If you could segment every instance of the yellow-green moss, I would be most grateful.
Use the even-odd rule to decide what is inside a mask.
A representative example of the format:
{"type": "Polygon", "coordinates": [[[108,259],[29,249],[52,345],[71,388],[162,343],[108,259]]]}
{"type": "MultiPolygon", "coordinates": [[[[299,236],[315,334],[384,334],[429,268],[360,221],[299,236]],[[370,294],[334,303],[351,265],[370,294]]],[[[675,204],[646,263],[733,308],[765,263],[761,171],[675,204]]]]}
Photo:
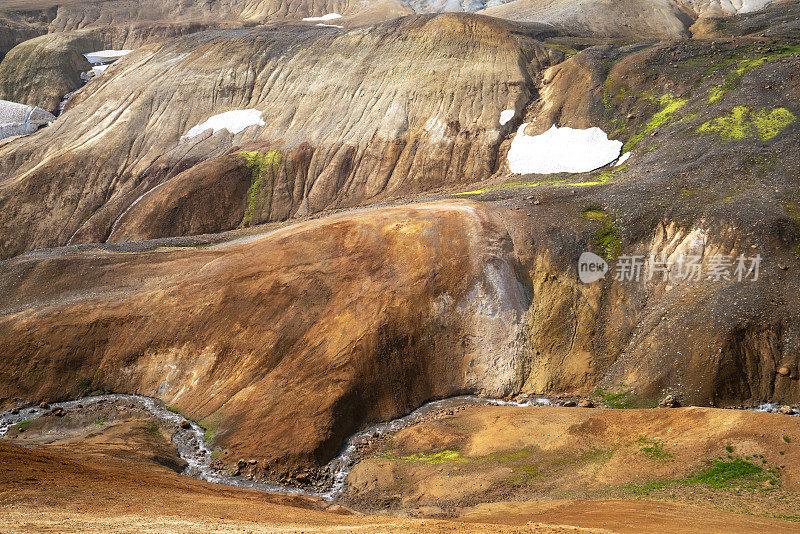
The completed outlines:
{"type": "Polygon", "coordinates": [[[553,187],[584,187],[604,184],[614,180],[616,178],[616,174],[626,169],[627,165],[620,166],[622,167],[600,172],[594,180],[584,181],[579,182],[562,179],[555,179],[532,182],[517,180],[498,185],[470,191],[455,194],[455,196],[466,196],[479,195],[484,193],[498,190],[528,187],[550,186],[553,187]]]}
{"type": "Polygon", "coordinates": [[[734,64],[735,66],[727,76],[723,84],[710,88],[708,95],[708,103],[714,103],[720,100],[729,91],[735,88],[742,77],[746,74],[758,67],[772,61],[800,52],[800,45],[796,45],[787,47],[772,53],[762,56],[738,60],[735,58],[728,58],[706,74],[707,75],[720,68],[734,64]]]}
{"type": "Polygon", "coordinates": [[[415,461],[427,463],[433,465],[443,464],[448,462],[453,463],[464,463],[469,460],[462,458],[459,451],[453,450],[443,450],[443,451],[432,453],[417,453],[407,456],[402,457],[401,460],[408,461],[415,461]]]}
{"type": "Polygon", "coordinates": [[[710,89],[709,93],[708,102],[712,103],[716,102],[722,98],[726,92],[725,88],[721,86],[715,86],[710,89]]]}
{"type": "MultiPolygon", "coordinates": [[[[687,103],[687,99],[677,98],[669,92],[657,99],[661,109],[651,117],[642,130],[625,144],[623,148],[623,152],[628,152],[640,142],[643,138],[662,126],[671,122],[672,116],[687,103]]],[[[644,95],[648,96],[651,100],[655,100],[655,97],[644,95]]]]}
{"type": "Polygon", "coordinates": [[[266,153],[255,151],[243,151],[239,153],[247,161],[247,165],[251,172],[251,184],[247,194],[247,206],[241,222],[240,227],[248,226],[251,222],[260,199],[263,186],[267,185],[267,189],[264,192],[265,198],[263,204],[268,206],[271,202],[273,185],[274,185],[275,175],[281,163],[281,153],[276,150],[270,150],[266,153]]]}
{"type": "Polygon", "coordinates": [[[600,223],[600,227],[593,235],[590,242],[592,250],[607,261],[612,261],[619,257],[622,251],[622,245],[620,239],[620,233],[615,224],[615,215],[599,208],[590,207],[581,212],[581,218],[600,223]]]}
{"type": "Polygon", "coordinates": [[[199,426],[205,430],[204,439],[207,444],[212,441],[216,435],[220,422],[222,418],[222,414],[218,412],[198,422],[199,426]]]}
{"type": "Polygon", "coordinates": [[[732,139],[759,138],[766,141],[775,137],[796,120],[795,115],[785,108],[763,108],[755,112],[744,106],[737,106],[727,115],[712,120],[705,123],[698,128],[697,132],[702,134],[717,133],[724,138],[732,139]]]}
{"type": "Polygon", "coordinates": [[[548,43],[543,43],[545,47],[559,51],[563,53],[565,57],[565,59],[570,57],[578,53],[578,50],[569,46],[555,43],[548,43]]]}

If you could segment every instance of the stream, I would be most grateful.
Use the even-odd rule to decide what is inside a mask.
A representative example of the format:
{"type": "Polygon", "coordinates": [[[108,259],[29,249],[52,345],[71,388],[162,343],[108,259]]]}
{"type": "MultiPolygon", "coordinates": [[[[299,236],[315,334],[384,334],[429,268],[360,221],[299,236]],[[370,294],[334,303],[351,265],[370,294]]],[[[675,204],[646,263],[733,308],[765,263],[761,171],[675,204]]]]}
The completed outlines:
{"type": "Polygon", "coordinates": [[[180,457],[188,463],[183,475],[214,483],[275,493],[302,494],[320,497],[328,501],[334,501],[343,490],[349,473],[358,460],[358,447],[364,440],[392,433],[411,425],[432,413],[466,405],[543,406],[552,404],[545,398],[535,398],[524,403],[468,396],[453,397],[427,403],[404,417],[374,425],[351,436],[347,441],[341,453],[327,464],[326,469],[331,474],[321,489],[314,491],[276,484],[257,482],[241,476],[227,475],[211,467],[212,451],[205,441],[205,430],[189,419],[190,429],[181,428],[181,423],[188,420],[183,416],[170,411],[162,401],[145,396],[121,394],[108,394],[49,404],[47,408],[33,406],[19,409],[16,414],[11,411],[0,412],[0,437],[4,436],[13,425],[40,417],[55,408],[62,408],[67,411],[100,403],[137,403],[164,425],[174,425],[177,429],[172,437],[180,457]]]}
{"type": "MultiPolygon", "coordinates": [[[[463,406],[484,406],[488,405],[526,407],[552,405],[551,401],[543,397],[532,398],[525,402],[519,402],[470,396],[460,396],[429,402],[405,416],[391,421],[379,423],[353,435],[348,439],[341,453],[327,464],[326,469],[330,474],[322,488],[316,491],[276,484],[257,482],[242,476],[227,475],[211,467],[212,451],[205,441],[205,430],[196,423],[189,420],[190,429],[181,428],[181,423],[187,420],[184,416],[170,411],[162,401],[145,396],[121,394],[107,394],[51,404],[45,409],[35,406],[19,409],[16,415],[10,411],[0,412],[0,437],[4,436],[13,425],[42,416],[59,407],[65,410],[73,410],[81,407],[104,402],[137,403],[163,424],[174,425],[177,429],[172,438],[180,456],[189,465],[181,474],[214,483],[275,493],[300,494],[315,496],[333,502],[343,491],[348,475],[359,459],[358,450],[362,442],[396,432],[421,420],[433,413],[463,406]]],[[[776,404],[763,404],[747,409],[756,411],[778,413],[782,405],[776,404]]]]}

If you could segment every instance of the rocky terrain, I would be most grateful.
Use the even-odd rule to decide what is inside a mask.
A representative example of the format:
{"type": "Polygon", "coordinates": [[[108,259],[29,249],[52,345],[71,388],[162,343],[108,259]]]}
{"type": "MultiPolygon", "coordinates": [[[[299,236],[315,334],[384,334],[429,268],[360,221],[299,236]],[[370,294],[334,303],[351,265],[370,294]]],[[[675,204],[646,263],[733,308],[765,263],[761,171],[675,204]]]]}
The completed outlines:
{"type": "Polygon", "coordinates": [[[17,410],[0,444],[14,481],[24,449],[46,467],[0,493],[0,513],[20,530],[43,531],[61,523],[87,532],[96,501],[125,496],[91,528],[113,531],[134,519],[151,529],[203,530],[213,520],[226,532],[311,530],[567,532],[571,528],[625,532],[794,531],[797,522],[795,456],[800,388],[800,196],[800,77],[800,2],[622,1],[401,2],[252,0],[193,2],[39,0],[0,6],[0,98],[59,115],[36,133],[0,139],[0,410],[17,410]],[[330,503],[317,497],[288,497],[215,486],[177,474],[199,476],[185,448],[191,433],[210,454],[204,466],[244,484],[279,484],[313,493],[335,481],[344,491],[337,502],[369,515],[333,515],[330,503]],[[70,404],[61,414],[34,407],[106,392],[150,397],[174,417],[160,418],[134,402],[70,404]],[[468,395],[496,400],[460,402],[380,428],[371,425],[400,418],[431,401],[468,395]],[[69,507],[36,504],[38,486],[67,487],[69,507]],[[105,49],[122,57],[87,80],[91,54],[105,49]],[[148,504],[158,487],[170,495],[170,515],[148,504]],[[588,254],[604,271],[587,281],[583,263],[588,254]],[[781,414],[732,410],[768,403],[781,414]],[[75,476],[101,479],[88,492],[75,476]],[[705,523],[691,522],[700,506],[705,523]],[[200,498],[209,509],[189,508],[200,498]]]}

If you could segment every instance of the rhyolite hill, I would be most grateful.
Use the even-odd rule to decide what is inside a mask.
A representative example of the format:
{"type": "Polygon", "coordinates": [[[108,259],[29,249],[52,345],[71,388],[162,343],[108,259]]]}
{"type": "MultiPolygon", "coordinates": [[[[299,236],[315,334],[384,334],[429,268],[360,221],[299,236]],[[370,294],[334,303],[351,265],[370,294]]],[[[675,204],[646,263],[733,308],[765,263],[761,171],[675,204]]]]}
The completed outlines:
{"type": "MultiPolygon", "coordinates": [[[[404,414],[431,398],[467,393],[506,397],[517,393],[614,392],[633,406],[652,406],[669,393],[692,405],[800,401],[799,227],[800,3],[785,2],[751,14],[715,13],[699,20],[690,12],[674,40],[637,43],[623,33],[606,33],[592,44],[583,30],[462,13],[412,15],[343,29],[278,23],[143,39],[134,51],[75,93],[59,120],[34,135],[0,141],[0,399],[2,406],[69,398],[100,389],[157,396],[194,419],[216,422],[215,446],[281,466],[322,465],[336,454],[347,436],[366,423],[404,414]],[[577,175],[511,176],[505,159],[514,134],[524,121],[531,136],[557,126],[579,128],[600,127],[632,154],[626,164],[577,175]],[[581,284],[576,272],[578,257],[591,249],[614,263],[622,255],[699,255],[707,267],[716,255],[762,255],[759,281],[615,281],[581,284]],[[216,113],[246,109],[262,110],[265,125],[186,138],[187,132],[216,113]],[[514,119],[500,126],[500,113],[514,108],[514,119]],[[692,26],[713,39],[689,38],[692,26]]],[[[31,69],[50,53],[72,56],[114,43],[54,33],[7,54],[17,68],[31,69]]],[[[78,30],[62,8],[37,28],[78,30]]],[[[61,98],[66,84],[49,96],[11,86],[34,99],[61,98]]]]}

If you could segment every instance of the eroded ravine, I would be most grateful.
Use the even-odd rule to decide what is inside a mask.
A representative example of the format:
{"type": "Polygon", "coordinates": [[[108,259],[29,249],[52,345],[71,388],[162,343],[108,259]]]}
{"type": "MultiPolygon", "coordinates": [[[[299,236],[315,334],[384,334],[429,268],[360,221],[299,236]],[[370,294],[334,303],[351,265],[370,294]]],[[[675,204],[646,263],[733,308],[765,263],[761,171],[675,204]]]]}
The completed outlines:
{"type": "Polygon", "coordinates": [[[549,399],[537,398],[524,402],[517,402],[468,396],[455,397],[429,402],[407,415],[397,419],[373,425],[349,438],[341,453],[323,468],[326,475],[320,487],[311,489],[255,481],[243,476],[234,476],[212,466],[212,447],[205,442],[205,430],[198,424],[172,411],[160,400],[139,395],[108,394],[49,404],[45,407],[35,406],[0,412],[0,438],[6,435],[12,426],[44,416],[59,407],[67,412],[102,403],[136,403],[163,424],[175,428],[172,438],[179,455],[188,465],[182,474],[210,482],[242,488],[278,493],[302,494],[320,497],[328,501],[334,501],[343,491],[348,475],[359,458],[359,445],[367,440],[385,436],[422,420],[434,413],[463,406],[494,405],[517,406],[542,406],[551,404],[549,399]]]}
{"type": "MultiPolygon", "coordinates": [[[[164,425],[174,427],[172,439],[179,455],[188,465],[183,471],[183,475],[213,483],[274,493],[299,494],[318,497],[330,502],[336,500],[344,490],[348,476],[361,457],[361,445],[370,441],[391,435],[405,428],[442,413],[451,413],[459,408],[488,405],[522,407],[550,406],[555,402],[545,397],[530,397],[525,401],[521,402],[472,396],[459,396],[429,402],[403,417],[373,425],[351,436],[347,441],[341,453],[323,468],[325,476],[321,484],[315,487],[301,487],[255,481],[243,476],[227,474],[218,468],[212,467],[212,448],[205,440],[205,429],[198,424],[172,411],[160,400],[139,395],[117,394],[107,394],[50,404],[45,407],[35,406],[0,412],[0,438],[4,437],[13,426],[52,413],[54,409],[60,408],[67,412],[81,409],[102,403],[137,404],[164,425]]],[[[776,404],[763,404],[745,409],[764,412],[779,413],[781,406],[776,404]]]]}

